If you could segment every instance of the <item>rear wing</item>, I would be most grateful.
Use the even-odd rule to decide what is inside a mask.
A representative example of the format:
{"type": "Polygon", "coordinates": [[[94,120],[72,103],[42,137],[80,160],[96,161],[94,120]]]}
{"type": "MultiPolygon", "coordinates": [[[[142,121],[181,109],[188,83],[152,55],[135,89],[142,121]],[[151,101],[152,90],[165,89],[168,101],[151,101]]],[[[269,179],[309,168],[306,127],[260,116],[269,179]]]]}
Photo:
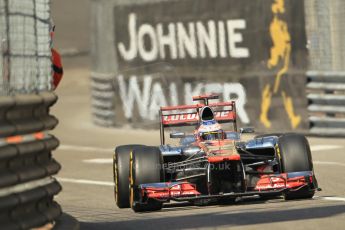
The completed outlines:
{"type": "MultiPolygon", "coordinates": [[[[169,127],[190,126],[196,125],[200,122],[198,110],[205,106],[204,104],[197,104],[195,105],[187,105],[177,106],[161,107],[160,114],[161,122],[164,127],[169,127]],[[195,111],[189,111],[193,109],[195,111]]],[[[214,110],[215,120],[219,122],[219,123],[234,122],[236,121],[235,102],[223,102],[219,103],[211,103],[207,105],[214,110]]]]}
{"type": "Polygon", "coordinates": [[[193,105],[184,105],[161,107],[159,112],[160,120],[161,143],[163,145],[165,141],[164,134],[164,128],[169,127],[173,127],[194,126],[198,125],[200,121],[199,116],[199,110],[207,105],[212,108],[214,112],[214,116],[215,120],[219,123],[233,123],[235,131],[237,131],[236,118],[236,106],[234,101],[228,102],[208,103],[208,99],[218,99],[218,96],[214,95],[203,95],[201,96],[193,97],[193,100],[200,100],[205,103],[201,103],[193,105]]]}

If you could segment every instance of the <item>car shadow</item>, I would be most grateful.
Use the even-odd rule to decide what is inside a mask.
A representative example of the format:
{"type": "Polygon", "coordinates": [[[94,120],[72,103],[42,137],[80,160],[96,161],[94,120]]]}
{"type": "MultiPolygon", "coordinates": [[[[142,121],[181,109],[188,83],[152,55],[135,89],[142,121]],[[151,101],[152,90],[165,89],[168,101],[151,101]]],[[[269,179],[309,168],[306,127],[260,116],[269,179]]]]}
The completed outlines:
{"type": "MultiPolygon", "coordinates": [[[[123,220],[117,222],[114,216],[114,221],[94,223],[82,222],[80,223],[81,229],[91,230],[98,229],[162,229],[185,229],[206,228],[210,228],[238,226],[246,226],[269,223],[315,219],[326,218],[345,213],[345,204],[338,204],[328,205],[324,204],[312,207],[300,207],[302,206],[297,204],[293,209],[279,210],[275,209],[255,208],[242,209],[235,212],[231,212],[231,205],[229,205],[229,210],[223,211],[225,210],[213,209],[221,205],[206,207],[210,209],[210,212],[204,213],[188,213],[188,215],[184,215],[184,212],[181,213],[177,211],[192,210],[196,208],[187,203],[179,204],[172,204],[166,205],[162,211],[157,212],[157,215],[153,219],[151,215],[143,219],[147,213],[140,214],[140,219],[138,218],[125,221],[123,220]],[[166,214],[171,212],[172,216],[167,216],[166,214]],[[173,215],[177,213],[179,215],[173,215]]],[[[245,202],[246,204],[250,203],[255,204],[259,202],[263,203],[263,200],[250,200],[245,202]]],[[[235,205],[241,205],[241,202],[236,202],[235,205]]]]}

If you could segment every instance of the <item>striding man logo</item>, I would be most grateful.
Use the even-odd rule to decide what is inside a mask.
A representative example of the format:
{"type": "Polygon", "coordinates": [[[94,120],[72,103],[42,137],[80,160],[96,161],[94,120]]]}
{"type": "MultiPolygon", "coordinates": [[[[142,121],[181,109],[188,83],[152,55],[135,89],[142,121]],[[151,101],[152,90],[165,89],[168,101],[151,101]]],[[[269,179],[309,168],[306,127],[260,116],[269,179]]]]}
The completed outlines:
{"type": "MultiPolygon", "coordinates": [[[[277,71],[273,88],[271,84],[266,84],[263,90],[262,95],[260,122],[267,128],[271,128],[271,123],[268,117],[268,114],[271,104],[272,95],[278,94],[281,82],[281,78],[286,74],[289,68],[290,57],[291,51],[291,38],[288,29],[288,25],[284,20],[279,17],[285,13],[284,0],[275,0],[271,7],[272,12],[274,16],[270,24],[269,30],[273,45],[270,50],[270,57],[267,63],[267,68],[277,71]]],[[[283,100],[285,110],[289,118],[292,128],[294,129],[298,127],[301,121],[301,117],[295,114],[293,104],[292,98],[288,96],[283,89],[280,93],[283,100]]]]}

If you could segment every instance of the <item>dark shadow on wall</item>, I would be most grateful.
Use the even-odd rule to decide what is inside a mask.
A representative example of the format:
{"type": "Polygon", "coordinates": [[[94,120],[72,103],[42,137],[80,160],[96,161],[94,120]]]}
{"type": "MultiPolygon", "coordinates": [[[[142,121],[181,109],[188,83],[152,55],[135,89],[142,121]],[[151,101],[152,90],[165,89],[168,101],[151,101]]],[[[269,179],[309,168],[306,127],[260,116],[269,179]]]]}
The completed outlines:
{"type": "MultiPolygon", "coordinates": [[[[313,207],[296,209],[267,211],[267,210],[252,211],[252,210],[241,211],[241,213],[230,213],[218,212],[198,214],[194,215],[166,217],[151,219],[146,219],[122,221],[116,221],[115,216],[113,222],[91,223],[81,222],[81,229],[86,230],[103,229],[101,230],[114,229],[179,229],[210,228],[230,226],[244,226],[290,221],[326,218],[345,213],[345,205],[329,205],[327,206],[313,207]]],[[[165,212],[169,210],[163,210],[159,212],[165,212]]],[[[140,215],[146,215],[144,213],[140,215]]]]}

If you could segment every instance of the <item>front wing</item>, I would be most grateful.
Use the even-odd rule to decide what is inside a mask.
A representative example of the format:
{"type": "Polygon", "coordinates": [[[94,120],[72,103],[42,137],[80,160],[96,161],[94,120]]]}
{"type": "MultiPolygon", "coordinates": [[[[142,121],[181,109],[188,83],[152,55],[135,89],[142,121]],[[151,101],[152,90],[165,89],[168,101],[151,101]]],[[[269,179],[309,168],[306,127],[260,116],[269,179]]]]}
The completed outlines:
{"type": "Polygon", "coordinates": [[[171,200],[178,201],[189,201],[205,199],[220,198],[229,198],[244,197],[256,195],[278,195],[288,191],[292,192],[306,187],[314,191],[317,187],[316,181],[312,171],[307,171],[305,172],[300,172],[276,174],[265,175],[261,176],[254,189],[250,191],[245,191],[238,193],[230,192],[232,193],[214,194],[202,194],[197,190],[195,185],[187,182],[170,182],[142,184],[138,186],[141,195],[140,200],[135,202],[146,203],[148,199],[154,199],[163,202],[167,202],[171,200]]]}

